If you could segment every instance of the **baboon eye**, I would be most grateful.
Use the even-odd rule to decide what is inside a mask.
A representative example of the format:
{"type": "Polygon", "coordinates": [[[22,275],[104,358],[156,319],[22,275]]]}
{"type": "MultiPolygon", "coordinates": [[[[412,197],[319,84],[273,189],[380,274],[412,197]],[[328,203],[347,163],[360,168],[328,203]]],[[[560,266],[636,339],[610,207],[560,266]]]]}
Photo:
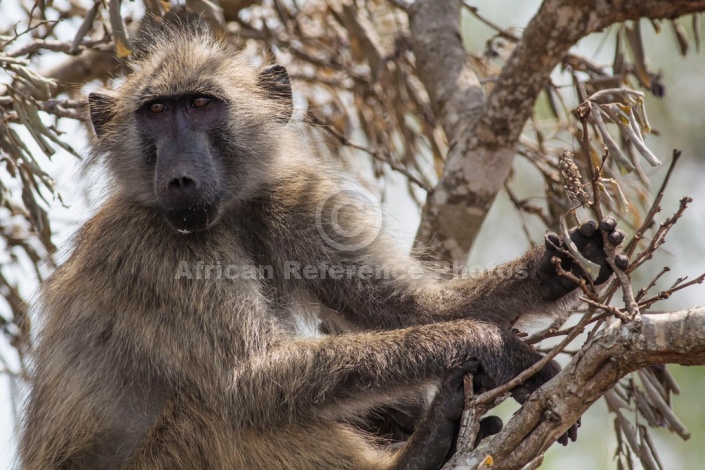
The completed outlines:
{"type": "Polygon", "coordinates": [[[150,104],[149,108],[150,112],[155,113],[161,113],[167,110],[166,104],[157,102],[155,103],[150,104]]]}
{"type": "Polygon", "coordinates": [[[211,102],[211,99],[206,97],[198,97],[193,100],[192,105],[195,108],[199,108],[203,107],[207,105],[211,102]]]}

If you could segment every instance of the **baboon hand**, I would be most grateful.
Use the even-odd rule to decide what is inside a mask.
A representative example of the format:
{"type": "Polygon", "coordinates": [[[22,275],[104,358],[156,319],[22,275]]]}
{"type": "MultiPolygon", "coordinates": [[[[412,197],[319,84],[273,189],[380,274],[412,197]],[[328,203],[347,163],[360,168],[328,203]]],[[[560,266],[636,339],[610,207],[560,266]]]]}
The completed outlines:
{"type": "Polygon", "coordinates": [[[531,394],[532,393],[555,376],[561,369],[559,364],[555,361],[551,361],[542,369],[525,381],[525,382],[511,390],[511,393],[514,399],[521,404],[525,403],[531,394]]]}
{"type": "MultiPolygon", "coordinates": [[[[561,369],[559,365],[556,361],[552,361],[541,370],[535,374],[522,384],[512,389],[511,394],[521,404],[525,403],[533,392],[554,377],[561,369]]],[[[570,441],[575,442],[577,438],[577,431],[581,424],[580,418],[571,427],[567,429],[565,433],[558,438],[558,442],[565,446],[570,441]]]]}
{"type": "MultiPolygon", "coordinates": [[[[482,374],[480,362],[474,358],[467,358],[459,366],[449,369],[442,378],[440,390],[436,400],[436,406],[440,407],[441,414],[448,420],[454,421],[460,418],[464,407],[464,376],[468,374],[472,374],[475,382],[478,375],[482,374]]],[[[478,390],[474,384],[474,390],[478,390]]]]}
{"type": "MultiPolygon", "coordinates": [[[[554,301],[574,290],[577,286],[574,280],[557,273],[554,258],[558,258],[563,270],[579,278],[586,278],[587,276],[579,264],[569,252],[563,239],[553,232],[548,232],[545,237],[545,252],[539,261],[538,276],[544,290],[542,298],[546,301],[554,301]]],[[[569,231],[571,240],[582,255],[587,259],[595,263],[600,267],[598,276],[594,280],[595,284],[602,284],[610,277],[613,272],[608,263],[605,255],[603,233],[606,234],[607,241],[613,246],[619,246],[624,238],[624,233],[616,229],[617,222],[612,217],[606,217],[598,224],[591,220],[569,231]]],[[[616,256],[615,261],[619,269],[625,269],[628,264],[628,258],[621,254],[616,256]]]]}

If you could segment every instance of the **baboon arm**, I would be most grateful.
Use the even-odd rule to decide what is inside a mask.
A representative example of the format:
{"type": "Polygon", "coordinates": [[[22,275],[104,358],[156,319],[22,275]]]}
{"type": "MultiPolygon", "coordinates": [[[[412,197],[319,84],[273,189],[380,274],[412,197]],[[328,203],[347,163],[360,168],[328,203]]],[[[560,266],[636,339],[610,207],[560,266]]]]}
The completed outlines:
{"type": "Polygon", "coordinates": [[[372,406],[388,400],[394,391],[438,379],[446,369],[457,366],[470,358],[477,358],[482,364],[483,370],[497,383],[504,383],[540,359],[540,355],[511,334],[495,325],[467,320],[406,328],[399,330],[337,335],[320,338],[291,339],[278,344],[265,353],[253,357],[236,369],[232,390],[237,403],[249,403],[250,410],[240,408],[244,426],[258,426],[272,423],[273,419],[297,421],[317,413],[333,417],[347,413],[346,404],[368,402],[372,406]]]}
{"type": "Polygon", "coordinates": [[[573,295],[551,303],[541,300],[544,292],[537,275],[537,265],[547,249],[543,246],[533,248],[520,258],[473,276],[465,276],[448,280],[449,269],[441,270],[418,261],[408,254],[382,225],[376,224],[375,210],[353,191],[341,189],[318,175],[293,175],[286,183],[303,179],[302,189],[293,193],[279,194],[277,188],[271,203],[263,212],[269,214],[263,233],[271,233],[277,243],[269,246],[275,260],[287,260],[296,269],[284,273],[298,278],[327,306],[343,315],[349,321],[367,329],[387,329],[464,318],[472,318],[508,326],[519,317],[539,313],[544,316],[564,311],[571,302],[573,295]],[[305,267],[313,268],[308,276],[305,267]],[[323,202],[313,205],[317,197],[323,202]]]}
{"type": "Polygon", "coordinates": [[[470,275],[464,275],[426,288],[426,304],[444,304],[441,315],[452,318],[477,318],[492,321],[506,327],[513,325],[518,319],[527,320],[536,317],[562,316],[575,302],[577,295],[569,294],[555,301],[547,301],[543,299],[545,290],[537,276],[537,263],[544,254],[546,249],[541,245],[530,249],[519,258],[502,264],[494,268],[470,275]]]}
{"type": "Polygon", "coordinates": [[[332,250],[325,255],[331,265],[339,265],[345,267],[345,274],[338,278],[330,276],[308,280],[309,286],[324,304],[345,316],[348,320],[367,328],[397,328],[413,325],[467,318],[496,323],[508,327],[520,317],[559,315],[572,305],[575,295],[570,295],[553,302],[542,301],[542,287],[535,273],[536,261],[543,255],[544,247],[533,248],[520,258],[479,274],[458,276],[452,279],[442,279],[440,274],[426,267],[398,249],[381,234],[379,238],[359,255],[332,250]]]}

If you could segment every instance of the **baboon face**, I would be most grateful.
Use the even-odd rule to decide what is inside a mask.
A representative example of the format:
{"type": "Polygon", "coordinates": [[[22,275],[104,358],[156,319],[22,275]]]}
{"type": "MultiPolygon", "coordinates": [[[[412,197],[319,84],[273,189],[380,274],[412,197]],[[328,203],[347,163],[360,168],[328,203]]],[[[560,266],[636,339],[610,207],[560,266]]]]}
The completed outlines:
{"type": "Polygon", "coordinates": [[[227,119],[227,103],[215,97],[201,94],[187,94],[180,96],[157,98],[146,103],[135,112],[139,130],[149,149],[146,163],[155,165],[154,190],[159,208],[172,226],[181,231],[188,232],[207,228],[217,217],[222,195],[223,178],[219,178],[218,163],[219,148],[214,139],[214,133],[222,132],[227,119]]]}
{"type": "Polygon", "coordinates": [[[96,135],[94,152],[104,155],[123,196],[154,208],[178,231],[186,233],[207,229],[217,222],[223,211],[252,195],[265,179],[281,139],[277,132],[289,119],[291,112],[291,91],[286,70],[278,65],[259,71],[225,46],[208,37],[171,38],[167,46],[158,48],[158,55],[145,57],[136,63],[135,71],[113,95],[94,93],[89,94],[90,113],[96,135]]]}

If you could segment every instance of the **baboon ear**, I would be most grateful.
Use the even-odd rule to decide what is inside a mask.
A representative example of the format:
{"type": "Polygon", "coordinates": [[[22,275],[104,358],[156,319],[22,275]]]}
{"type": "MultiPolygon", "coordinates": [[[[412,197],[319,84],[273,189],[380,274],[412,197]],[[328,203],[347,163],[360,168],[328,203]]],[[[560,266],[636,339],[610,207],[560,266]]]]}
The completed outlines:
{"type": "Polygon", "coordinates": [[[285,124],[290,120],[293,110],[293,98],[289,76],[284,66],[278,65],[273,65],[263,70],[259,76],[259,84],[264,90],[268,92],[270,97],[275,100],[280,104],[277,120],[285,124]]]}
{"type": "Polygon", "coordinates": [[[89,94],[88,99],[90,116],[96,136],[100,137],[104,131],[105,127],[113,118],[114,98],[106,94],[93,92],[89,94]]]}

